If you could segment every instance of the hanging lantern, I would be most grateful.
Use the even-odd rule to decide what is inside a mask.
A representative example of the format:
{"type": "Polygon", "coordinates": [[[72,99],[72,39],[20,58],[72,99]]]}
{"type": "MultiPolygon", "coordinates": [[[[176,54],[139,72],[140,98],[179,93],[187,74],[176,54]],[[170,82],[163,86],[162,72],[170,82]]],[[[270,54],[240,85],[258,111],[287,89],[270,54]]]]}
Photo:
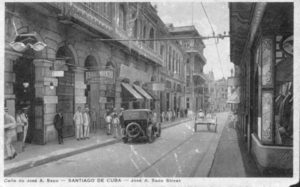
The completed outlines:
{"type": "Polygon", "coordinates": [[[12,42],[9,44],[13,49],[14,50],[18,52],[23,52],[28,48],[27,45],[23,44],[25,43],[19,42],[13,42],[15,41],[12,42]]]}
{"type": "Polygon", "coordinates": [[[24,88],[28,88],[29,86],[29,82],[23,82],[23,86],[24,88]]]}
{"type": "Polygon", "coordinates": [[[44,49],[47,45],[46,44],[42,42],[37,40],[36,36],[36,32],[32,32],[34,33],[29,33],[17,34],[14,40],[14,41],[11,42],[10,45],[15,51],[20,52],[24,52],[26,49],[31,48],[36,51],[40,51],[44,49]]]}
{"type": "Polygon", "coordinates": [[[52,89],[54,89],[54,85],[53,82],[50,82],[50,89],[54,90],[52,89]]]}

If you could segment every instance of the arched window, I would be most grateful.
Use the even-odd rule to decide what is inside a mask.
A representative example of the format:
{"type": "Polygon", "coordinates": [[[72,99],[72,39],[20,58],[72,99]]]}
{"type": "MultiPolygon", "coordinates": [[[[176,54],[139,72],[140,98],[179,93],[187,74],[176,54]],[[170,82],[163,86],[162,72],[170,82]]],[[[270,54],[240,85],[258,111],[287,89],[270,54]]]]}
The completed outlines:
{"type": "Polygon", "coordinates": [[[134,22],[133,30],[133,34],[134,38],[137,38],[138,32],[138,22],[137,18],[134,22]]]}
{"type": "MultiPolygon", "coordinates": [[[[146,24],[143,28],[143,39],[146,39],[146,30],[147,32],[146,24]]],[[[143,40],[143,43],[145,43],[145,40],[143,40]]]]}
{"type": "Polygon", "coordinates": [[[122,3],[119,7],[119,27],[123,29],[124,30],[126,30],[126,12],[125,7],[122,3]]]}
{"type": "Polygon", "coordinates": [[[155,29],[151,28],[149,34],[149,38],[151,39],[149,45],[151,49],[154,49],[154,30],[155,29]]]}
{"type": "Polygon", "coordinates": [[[169,69],[168,67],[169,71],[171,71],[171,67],[172,55],[172,51],[170,46],[169,49],[169,69]]]}

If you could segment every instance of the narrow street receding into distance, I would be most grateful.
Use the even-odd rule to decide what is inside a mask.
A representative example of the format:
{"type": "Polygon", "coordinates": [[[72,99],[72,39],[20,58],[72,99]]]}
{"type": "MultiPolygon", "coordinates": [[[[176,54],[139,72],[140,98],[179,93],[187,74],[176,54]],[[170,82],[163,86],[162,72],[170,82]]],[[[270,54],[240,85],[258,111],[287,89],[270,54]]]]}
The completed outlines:
{"type": "Polygon", "coordinates": [[[12,174],[13,177],[102,177],[206,177],[211,167],[216,147],[218,143],[224,126],[226,122],[228,113],[218,113],[218,129],[217,133],[207,130],[207,126],[200,126],[198,132],[194,133],[194,124],[192,121],[180,124],[163,130],[161,137],[157,139],[151,144],[143,142],[122,144],[122,142],[96,149],[52,162],[17,173],[12,174]]]}

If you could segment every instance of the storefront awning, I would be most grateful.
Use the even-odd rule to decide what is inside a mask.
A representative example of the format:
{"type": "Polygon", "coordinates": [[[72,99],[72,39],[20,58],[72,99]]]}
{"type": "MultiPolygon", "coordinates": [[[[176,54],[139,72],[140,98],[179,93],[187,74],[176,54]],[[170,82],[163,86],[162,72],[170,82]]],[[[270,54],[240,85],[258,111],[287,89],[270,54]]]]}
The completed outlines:
{"type": "Polygon", "coordinates": [[[143,100],[143,98],[138,92],[134,90],[132,86],[126,83],[121,83],[124,88],[133,96],[137,99],[139,100],[143,100]]]}
{"type": "Polygon", "coordinates": [[[238,87],[228,98],[227,103],[235,104],[239,104],[240,102],[240,88],[238,87]]]}
{"type": "Polygon", "coordinates": [[[144,89],[139,86],[135,85],[133,85],[136,90],[147,99],[149,100],[153,99],[152,98],[144,89]]]}

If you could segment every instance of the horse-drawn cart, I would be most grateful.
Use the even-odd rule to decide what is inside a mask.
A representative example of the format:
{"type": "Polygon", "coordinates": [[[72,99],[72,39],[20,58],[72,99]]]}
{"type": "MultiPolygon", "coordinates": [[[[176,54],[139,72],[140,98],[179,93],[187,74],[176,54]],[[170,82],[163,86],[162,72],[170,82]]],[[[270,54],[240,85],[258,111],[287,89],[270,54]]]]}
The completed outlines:
{"type": "Polygon", "coordinates": [[[207,116],[200,118],[196,116],[195,119],[194,128],[194,132],[197,132],[197,126],[200,125],[206,125],[209,131],[211,130],[211,126],[214,126],[214,132],[217,132],[217,117],[215,116],[207,116]]]}

